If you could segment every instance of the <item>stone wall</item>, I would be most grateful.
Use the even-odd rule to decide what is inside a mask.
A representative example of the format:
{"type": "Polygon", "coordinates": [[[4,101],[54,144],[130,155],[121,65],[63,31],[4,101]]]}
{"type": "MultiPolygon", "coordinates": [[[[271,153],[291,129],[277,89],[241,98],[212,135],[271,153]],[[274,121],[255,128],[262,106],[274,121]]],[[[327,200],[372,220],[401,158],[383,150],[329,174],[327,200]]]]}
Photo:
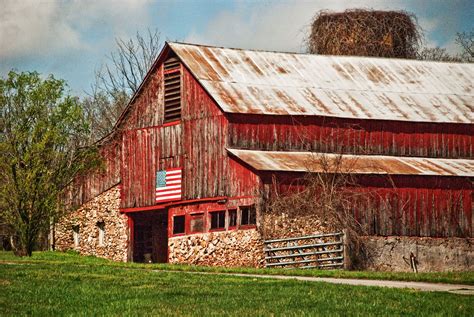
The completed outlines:
{"type": "Polygon", "coordinates": [[[120,194],[119,186],[115,186],[86,203],[75,211],[65,216],[55,227],[55,248],[60,251],[71,250],[75,250],[84,255],[92,255],[109,259],[116,261],[127,261],[128,232],[127,217],[119,212],[120,194]],[[104,222],[104,232],[105,230],[103,245],[99,245],[99,230],[98,223],[104,222]],[[73,226],[79,226],[79,245],[75,246],[74,241],[73,226]]]}
{"type": "Polygon", "coordinates": [[[264,263],[263,244],[260,234],[256,229],[248,229],[244,230],[236,230],[188,235],[189,236],[174,237],[169,239],[169,262],[176,264],[187,264],[213,266],[232,267],[262,267],[264,263]]]}
{"type": "Polygon", "coordinates": [[[363,237],[362,240],[367,249],[369,256],[365,265],[364,269],[383,271],[400,271],[405,272],[412,271],[410,264],[410,253],[413,252],[418,263],[417,266],[419,272],[452,271],[470,271],[474,270],[474,239],[452,238],[432,238],[410,237],[390,236],[392,237],[363,237]]]}

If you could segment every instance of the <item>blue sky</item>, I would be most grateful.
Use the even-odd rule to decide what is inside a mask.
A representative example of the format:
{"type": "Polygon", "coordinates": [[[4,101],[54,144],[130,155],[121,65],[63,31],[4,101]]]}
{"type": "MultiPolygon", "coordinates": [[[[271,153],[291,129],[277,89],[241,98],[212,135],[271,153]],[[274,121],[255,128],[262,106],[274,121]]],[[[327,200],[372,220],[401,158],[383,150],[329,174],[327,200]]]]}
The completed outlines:
{"type": "Polygon", "coordinates": [[[162,40],[175,40],[222,46],[302,52],[304,48],[302,41],[315,12],[322,9],[335,11],[359,7],[365,8],[406,10],[416,14],[422,27],[426,31],[426,45],[445,47],[453,53],[458,49],[454,42],[456,32],[468,31],[474,27],[474,0],[456,0],[446,1],[436,0],[406,1],[358,0],[349,1],[327,0],[253,0],[180,0],[176,1],[88,0],[79,1],[53,0],[3,0],[0,9],[0,73],[3,77],[12,68],[20,71],[35,70],[45,75],[52,74],[67,81],[73,94],[83,94],[94,80],[94,71],[106,61],[106,57],[114,48],[114,38],[129,38],[137,32],[155,28],[160,31],[162,40]]]}

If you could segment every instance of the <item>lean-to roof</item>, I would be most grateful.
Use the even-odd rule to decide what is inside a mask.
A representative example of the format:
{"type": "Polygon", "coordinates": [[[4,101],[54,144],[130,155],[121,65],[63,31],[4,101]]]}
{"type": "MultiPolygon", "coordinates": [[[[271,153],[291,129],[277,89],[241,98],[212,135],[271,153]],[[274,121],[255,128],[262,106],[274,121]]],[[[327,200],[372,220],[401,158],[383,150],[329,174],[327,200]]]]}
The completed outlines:
{"type": "Polygon", "coordinates": [[[474,177],[474,160],[460,159],[445,159],[372,155],[345,155],[309,152],[258,151],[254,150],[226,149],[232,154],[256,170],[261,171],[304,172],[328,172],[362,174],[418,175],[427,176],[453,176],[474,177]]]}

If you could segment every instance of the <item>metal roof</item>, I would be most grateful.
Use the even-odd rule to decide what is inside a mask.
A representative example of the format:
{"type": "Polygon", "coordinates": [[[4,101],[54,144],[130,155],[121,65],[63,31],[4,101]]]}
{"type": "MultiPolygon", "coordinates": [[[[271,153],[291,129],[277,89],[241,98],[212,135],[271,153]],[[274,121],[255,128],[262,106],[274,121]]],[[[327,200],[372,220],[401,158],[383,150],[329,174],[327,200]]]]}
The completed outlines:
{"type": "Polygon", "coordinates": [[[401,157],[374,155],[347,155],[307,152],[260,151],[252,150],[226,149],[232,154],[255,169],[261,171],[306,172],[331,172],[361,174],[415,175],[456,176],[474,177],[474,160],[460,159],[444,159],[409,157],[401,157]]]}
{"type": "Polygon", "coordinates": [[[169,43],[171,48],[224,111],[230,113],[244,113],[278,115],[312,115],[348,118],[429,122],[474,123],[474,64],[450,63],[394,59],[342,56],[331,56],[244,50],[204,46],[180,43],[169,43]]]}

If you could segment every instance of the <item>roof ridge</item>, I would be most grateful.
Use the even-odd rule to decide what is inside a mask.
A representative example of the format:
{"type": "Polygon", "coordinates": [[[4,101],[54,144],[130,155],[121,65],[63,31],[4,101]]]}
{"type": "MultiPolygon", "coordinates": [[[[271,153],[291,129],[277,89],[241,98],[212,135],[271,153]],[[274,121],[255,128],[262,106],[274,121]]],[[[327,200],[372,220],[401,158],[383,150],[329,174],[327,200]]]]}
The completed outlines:
{"type": "Polygon", "coordinates": [[[372,59],[383,60],[405,61],[409,62],[424,63],[432,63],[462,65],[474,65],[473,63],[461,62],[440,61],[426,60],[422,60],[406,58],[366,56],[350,55],[336,55],[316,54],[304,52],[280,51],[274,50],[270,50],[250,48],[250,49],[235,47],[230,47],[214,45],[177,41],[165,41],[172,46],[173,44],[190,46],[222,49],[226,49],[238,51],[244,51],[270,53],[283,54],[305,56],[315,56],[333,58],[354,58],[372,60],[372,59]]]}

